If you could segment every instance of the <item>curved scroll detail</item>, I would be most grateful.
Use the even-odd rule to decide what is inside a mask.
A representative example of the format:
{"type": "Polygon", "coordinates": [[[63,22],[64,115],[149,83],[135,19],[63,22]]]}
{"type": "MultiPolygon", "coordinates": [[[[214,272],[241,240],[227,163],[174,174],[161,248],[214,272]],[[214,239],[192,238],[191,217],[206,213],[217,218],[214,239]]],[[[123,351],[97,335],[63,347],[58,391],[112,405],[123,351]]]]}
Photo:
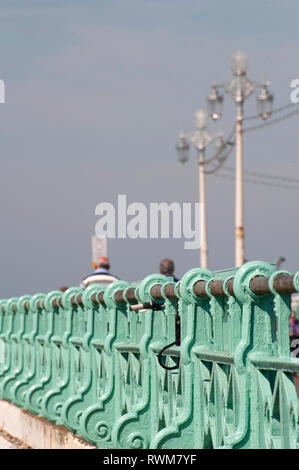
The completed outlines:
{"type": "Polygon", "coordinates": [[[1,339],[3,340],[5,351],[5,363],[3,367],[1,376],[3,377],[0,383],[0,398],[4,398],[6,393],[5,386],[6,383],[9,378],[14,375],[16,365],[18,349],[16,348],[14,339],[17,331],[18,326],[18,322],[16,321],[17,303],[19,299],[17,298],[10,298],[6,303],[5,307],[4,322],[4,330],[1,335],[1,339]]]}
{"type": "MultiPolygon", "coordinates": [[[[157,353],[160,349],[164,336],[165,327],[168,323],[168,318],[176,313],[169,301],[165,300],[163,312],[149,309],[139,314],[128,309],[128,327],[130,324],[129,338],[131,346],[129,351],[124,344],[117,347],[116,356],[116,366],[119,372],[120,378],[116,383],[121,403],[121,412],[112,429],[112,441],[114,446],[122,448],[148,448],[153,427],[152,423],[157,413],[157,402],[153,393],[152,384],[157,379],[153,367],[156,362],[157,353]]],[[[162,286],[161,292],[163,297],[163,286],[170,283],[170,277],[159,274],[154,274],[146,277],[138,286],[138,296],[142,303],[153,301],[151,290],[154,285],[162,286]]],[[[176,329],[173,324],[173,335],[176,329]]]]}
{"type": "Polygon", "coordinates": [[[229,447],[238,447],[244,438],[245,440],[249,427],[249,396],[250,378],[248,364],[248,351],[250,346],[251,336],[253,310],[254,306],[259,304],[265,296],[257,296],[253,294],[250,288],[250,282],[253,277],[261,275],[268,277],[274,272],[275,267],[269,263],[259,262],[252,261],[245,264],[237,270],[234,278],[233,287],[234,293],[242,308],[242,334],[241,339],[235,350],[234,359],[238,381],[241,387],[240,404],[240,413],[238,426],[233,434],[225,438],[224,444],[229,447]]]}
{"type": "Polygon", "coordinates": [[[41,412],[41,402],[45,393],[50,386],[52,375],[51,350],[51,341],[54,331],[54,315],[53,300],[57,303],[62,296],[62,291],[51,291],[44,299],[44,308],[42,308],[38,314],[39,317],[38,332],[36,339],[37,343],[37,383],[34,383],[27,391],[24,397],[25,407],[34,413],[39,415],[41,412]]]}
{"type": "Polygon", "coordinates": [[[69,340],[74,322],[74,316],[77,315],[78,308],[73,304],[72,299],[76,300],[77,295],[84,293],[82,289],[78,287],[73,287],[66,290],[62,296],[62,309],[60,306],[54,316],[54,334],[51,340],[51,348],[52,376],[47,390],[41,402],[41,411],[44,416],[57,424],[62,424],[62,420],[61,413],[63,404],[69,395],[71,390],[71,376],[73,372],[71,368],[69,340]]]}
{"type": "Polygon", "coordinates": [[[14,391],[14,387],[16,382],[21,375],[25,366],[30,362],[31,358],[25,357],[26,350],[25,347],[25,316],[28,316],[27,311],[24,306],[25,303],[30,304],[31,296],[25,295],[18,299],[18,300],[14,314],[14,332],[11,336],[12,344],[12,365],[10,374],[6,375],[6,376],[2,383],[3,389],[3,397],[15,403],[16,399],[14,391]]]}
{"type": "Polygon", "coordinates": [[[161,426],[157,433],[153,436],[150,444],[150,448],[186,448],[203,446],[203,412],[195,413],[195,409],[198,409],[198,402],[203,392],[200,367],[192,353],[192,348],[196,344],[198,323],[204,318],[204,310],[209,304],[209,298],[198,298],[193,291],[194,284],[198,281],[208,281],[212,276],[212,272],[206,269],[192,269],[186,273],[179,282],[180,299],[179,304],[179,312],[182,326],[181,330],[180,365],[176,373],[169,371],[160,372],[161,377],[160,400],[160,416],[161,426]],[[167,405],[164,404],[163,395],[165,387],[173,404],[172,410],[168,413],[173,419],[167,420],[166,415],[167,405]]]}
{"type": "Polygon", "coordinates": [[[93,378],[96,388],[94,391],[93,401],[84,411],[81,416],[79,429],[81,434],[89,441],[95,444],[99,447],[106,447],[111,438],[111,427],[108,423],[113,423],[117,415],[117,403],[119,398],[115,389],[116,376],[114,344],[116,337],[118,342],[127,342],[127,329],[126,306],[117,304],[114,297],[115,293],[128,287],[129,283],[122,281],[115,281],[106,287],[104,294],[105,307],[100,307],[99,311],[100,317],[101,329],[95,329],[95,336],[91,343],[91,352],[92,360],[93,378]],[[103,423],[107,423],[105,427],[103,423]]]}
{"type": "Polygon", "coordinates": [[[6,309],[7,303],[7,299],[4,299],[0,300],[0,379],[3,374],[5,370],[5,365],[7,361],[8,350],[6,338],[7,328],[7,307],[6,309]]]}
{"type": "MultiPolygon", "coordinates": [[[[98,314],[98,305],[93,304],[92,296],[105,290],[106,286],[102,285],[94,285],[86,288],[83,293],[82,300],[84,307],[84,318],[78,319],[78,324],[81,323],[81,337],[77,339],[73,331],[70,341],[72,345],[71,354],[71,368],[74,372],[73,377],[72,389],[69,397],[63,404],[61,412],[62,419],[64,424],[74,431],[78,431],[80,426],[80,421],[84,411],[93,401],[93,380],[91,360],[91,348],[90,341],[95,334],[94,327],[94,316],[98,314]],[[85,325],[82,327],[82,321],[85,325]]],[[[103,428],[99,435],[106,437],[107,433],[103,433],[103,428]]]]}

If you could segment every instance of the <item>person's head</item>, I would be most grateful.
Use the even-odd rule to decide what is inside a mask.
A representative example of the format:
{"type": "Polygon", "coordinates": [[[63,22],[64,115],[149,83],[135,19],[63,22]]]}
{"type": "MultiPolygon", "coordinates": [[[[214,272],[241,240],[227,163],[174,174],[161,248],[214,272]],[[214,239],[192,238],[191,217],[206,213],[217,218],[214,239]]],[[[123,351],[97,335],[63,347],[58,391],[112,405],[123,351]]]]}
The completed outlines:
{"type": "Polygon", "coordinates": [[[107,257],[103,256],[99,257],[95,264],[96,266],[96,268],[100,268],[104,269],[109,270],[110,266],[109,259],[107,257]]]}
{"type": "Polygon", "coordinates": [[[160,263],[160,274],[168,275],[172,275],[174,271],[174,262],[170,259],[163,259],[160,263]]]}

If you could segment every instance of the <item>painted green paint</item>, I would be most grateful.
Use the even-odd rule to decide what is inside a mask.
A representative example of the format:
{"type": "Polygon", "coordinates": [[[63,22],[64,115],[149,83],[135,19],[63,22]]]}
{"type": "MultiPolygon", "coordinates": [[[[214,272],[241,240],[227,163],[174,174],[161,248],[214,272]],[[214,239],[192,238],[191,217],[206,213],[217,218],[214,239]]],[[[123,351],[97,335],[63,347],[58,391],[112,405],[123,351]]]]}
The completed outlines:
{"type": "Polygon", "coordinates": [[[165,299],[165,309],[156,311],[150,310],[142,312],[131,311],[129,303],[118,305],[113,297],[116,291],[138,286],[139,302],[151,301],[150,289],[154,284],[166,285],[171,279],[159,274],[150,275],[137,284],[117,281],[107,287],[98,285],[87,288],[84,292],[75,286],[64,293],[59,291],[0,301],[0,396],[57,424],[63,424],[100,448],[245,448],[299,448],[298,400],[293,379],[293,372],[299,373],[299,360],[290,356],[289,331],[289,318],[291,311],[291,296],[277,294],[273,288],[270,295],[256,296],[249,289],[250,280],[258,274],[273,278],[276,268],[270,263],[250,262],[240,268],[214,272],[204,269],[192,269],[185,274],[179,283],[181,296],[178,301],[165,299]],[[162,347],[175,340],[175,321],[178,307],[181,324],[181,344],[168,349],[165,360],[168,367],[180,363],[177,369],[168,372],[160,366],[157,356],[162,347]],[[234,296],[214,297],[208,289],[212,279],[228,279],[234,275],[234,296]],[[199,280],[207,280],[207,298],[196,298],[191,287],[199,280]],[[94,305],[91,295],[104,290],[105,305],[94,305]],[[82,305],[74,306],[70,300],[83,292],[82,305]],[[51,306],[54,298],[58,307],[51,306]]]}

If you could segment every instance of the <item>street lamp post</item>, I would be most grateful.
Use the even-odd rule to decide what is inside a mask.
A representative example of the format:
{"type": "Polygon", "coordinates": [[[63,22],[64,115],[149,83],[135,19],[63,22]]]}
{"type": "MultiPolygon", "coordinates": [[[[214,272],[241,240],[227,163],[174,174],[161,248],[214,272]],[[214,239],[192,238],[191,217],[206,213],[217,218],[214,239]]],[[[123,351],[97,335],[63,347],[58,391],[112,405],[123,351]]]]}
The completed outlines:
{"type": "Polygon", "coordinates": [[[224,91],[229,94],[236,104],[236,160],[235,193],[235,264],[237,267],[244,264],[244,208],[243,185],[243,106],[245,101],[257,87],[262,89],[257,96],[257,108],[259,116],[263,119],[267,119],[271,114],[272,108],[273,97],[268,90],[268,83],[260,84],[252,81],[247,78],[247,55],[239,50],[232,57],[232,69],[234,76],[232,80],[223,85],[213,85],[212,89],[207,98],[208,108],[209,115],[215,120],[220,119],[222,112],[222,105],[223,97],[219,95],[217,88],[224,88],[224,91]]]}
{"type": "Polygon", "coordinates": [[[198,161],[199,183],[200,220],[200,263],[202,268],[208,268],[208,252],[207,231],[206,202],[205,179],[204,167],[205,163],[205,150],[215,137],[215,135],[210,133],[206,128],[207,118],[207,113],[203,110],[198,110],[195,114],[195,127],[196,129],[194,133],[186,135],[182,132],[179,137],[179,141],[176,147],[178,155],[178,158],[181,163],[185,163],[188,159],[189,149],[190,147],[188,141],[194,146],[197,151],[198,161]]]}

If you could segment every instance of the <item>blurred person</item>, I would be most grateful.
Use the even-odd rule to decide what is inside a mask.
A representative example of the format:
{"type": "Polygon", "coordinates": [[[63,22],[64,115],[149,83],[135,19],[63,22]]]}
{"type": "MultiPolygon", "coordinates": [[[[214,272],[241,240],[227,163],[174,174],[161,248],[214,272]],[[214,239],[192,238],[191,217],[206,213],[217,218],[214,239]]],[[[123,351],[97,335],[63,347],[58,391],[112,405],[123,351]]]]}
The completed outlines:
{"type": "Polygon", "coordinates": [[[162,274],[166,276],[171,276],[174,278],[174,282],[178,282],[180,280],[173,274],[174,272],[175,266],[173,261],[170,259],[163,259],[160,263],[160,274],[162,274]]]}
{"type": "Polygon", "coordinates": [[[110,266],[109,260],[106,256],[102,256],[98,258],[97,263],[93,263],[94,273],[87,276],[81,281],[80,286],[82,289],[86,289],[89,285],[100,284],[108,285],[113,282],[120,279],[109,272],[110,266]]]}

